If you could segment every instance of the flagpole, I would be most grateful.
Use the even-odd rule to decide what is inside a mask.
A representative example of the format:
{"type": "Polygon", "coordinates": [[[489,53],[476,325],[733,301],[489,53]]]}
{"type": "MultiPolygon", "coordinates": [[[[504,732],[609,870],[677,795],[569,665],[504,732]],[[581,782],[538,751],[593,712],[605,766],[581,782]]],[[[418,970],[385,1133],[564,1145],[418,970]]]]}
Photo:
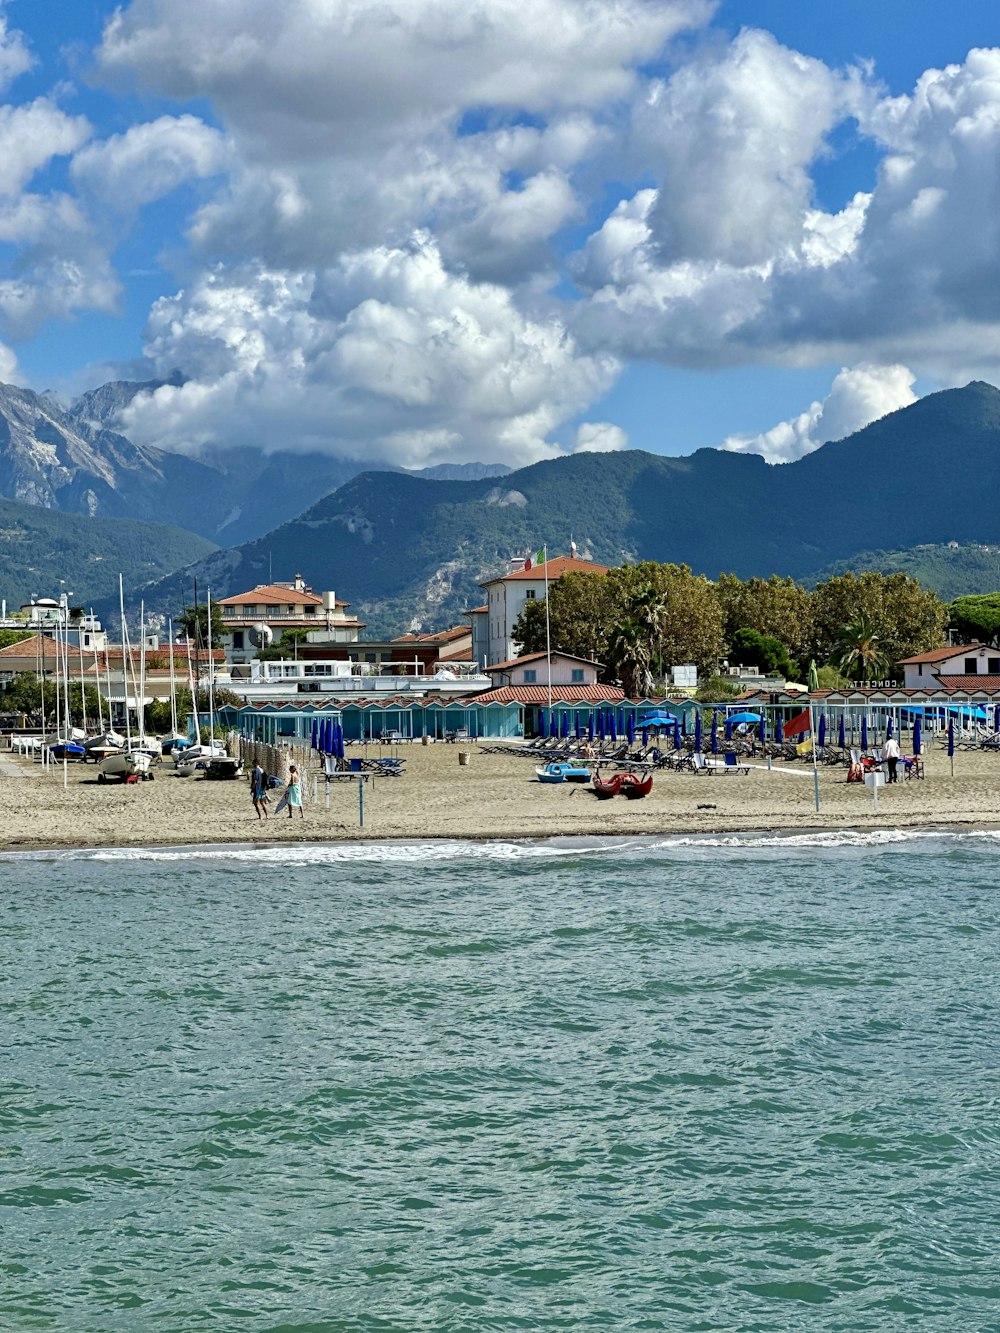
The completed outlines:
{"type": "Polygon", "coordinates": [[[552,704],[551,656],[550,625],[549,596],[549,586],[547,572],[547,546],[543,544],[542,550],[545,586],[546,630],[547,682],[548,687],[547,694],[548,709],[551,728],[552,704]]]}

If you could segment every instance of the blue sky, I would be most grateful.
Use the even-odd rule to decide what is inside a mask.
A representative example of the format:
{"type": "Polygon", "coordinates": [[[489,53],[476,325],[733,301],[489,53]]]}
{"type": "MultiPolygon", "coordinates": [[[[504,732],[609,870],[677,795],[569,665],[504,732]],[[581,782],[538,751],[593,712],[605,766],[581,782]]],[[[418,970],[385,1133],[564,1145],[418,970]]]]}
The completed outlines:
{"type": "Polygon", "coordinates": [[[932,390],[980,377],[998,383],[1000,39],[995,5],[973,0],[948,9],[928,0],[840,0],[836,6],[789,0],[597,0],[588,9],[566,0],[391,0],[366,10],[344,0],[129,0],[117,7],[102,0],[0,1],[0,379],[70,394],[113,377],[157,378],[178,367],[188,382],[139,398],[121,424],[136,440],[193,453],[218,445],[307,448],[406,467],[479,458],[519,464],[575,449],[638,447],[672,454],[720,444],[786,462],[932,390]]]}

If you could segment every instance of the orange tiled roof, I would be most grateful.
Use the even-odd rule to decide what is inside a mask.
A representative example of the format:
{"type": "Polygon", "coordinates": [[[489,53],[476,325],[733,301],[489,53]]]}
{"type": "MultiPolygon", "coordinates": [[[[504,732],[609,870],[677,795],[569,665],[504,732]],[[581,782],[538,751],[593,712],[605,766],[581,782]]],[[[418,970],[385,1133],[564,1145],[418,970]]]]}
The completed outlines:
{"type": "Polygon", "coordinates": [[[929,650],[900,660],[900,664],[910,664],[931,663],[943,660],[963,654],[977,651],[986,646],[978,643],[963,645],[950,645],[929,650]]]}
{"type": "Polygon", "coordinates": [[[1000,676],[983,674],[947,674],[937,677],[943,687],[964,691],[1000,691],[1000,676]]]}
{"type": "MultiPolygon", "coordinates": [[[[283,605],[322,605],[322,599],[319,595],[271,585],[261,585],[249,591],[217,600],[216,606],[237,606],[262,604],[283,605]]],[[[348,603],[338,602],[337,605],[348,605],[348,603]]]]}
{"type": "MultiPolygon", "coordinates": [[[[538,651],[486,667],[487,673],[501,672],[510,670],[520,665],[547,659],[549,655],[543,651],[538,651]]],[[[600,662],[555,650],[551,654],[551,658],[580,662],[597,667],[601,666],[600,662]]]]}
{"type": "MultiPolygon", "coordinates": [[[[608,702],[619,703],[624,701],[624,695],[620,688],[598,684],[590,685],[566,685],[553,683],[551,694],[553,703],[586,706],[608,702]]],[[[476,696],[470,702],[477,703],[515,703],[548,706],[549,692],[547,685],[500,686],[476,696]]]]}
{"type": "Polygon", "coordinates": [[[464,615],[487,614],[489,609],[488,604],[485,604],[468,609],[463,613],[464,615]]]}
{"type": "Polygon", "coordinates": [[[549,557],[544,565],[533,565],[531,569],[516,570],[509,573],[484,582],[480,586],[486,587],[493,583],[504,581],[522,581],[527,580],[536,582],[547,578],[551,581],[559,578],[566,574],[579,572],[584,573],[605,574],[609,572],[607,567],[575,557],[567,556],[549,557]]]}

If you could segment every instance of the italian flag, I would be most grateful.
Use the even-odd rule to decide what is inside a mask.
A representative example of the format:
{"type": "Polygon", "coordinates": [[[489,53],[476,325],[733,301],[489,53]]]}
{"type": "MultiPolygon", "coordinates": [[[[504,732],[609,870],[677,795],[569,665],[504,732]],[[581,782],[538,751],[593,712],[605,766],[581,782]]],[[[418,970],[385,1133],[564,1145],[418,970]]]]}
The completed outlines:
{"type": "Polygon", "coordinates": [[[524,568],[526,571],[536,566],[545,564],[545,553],[546,549],[543,545],[533,557],[530,555],[525,559],[524,568]]]}

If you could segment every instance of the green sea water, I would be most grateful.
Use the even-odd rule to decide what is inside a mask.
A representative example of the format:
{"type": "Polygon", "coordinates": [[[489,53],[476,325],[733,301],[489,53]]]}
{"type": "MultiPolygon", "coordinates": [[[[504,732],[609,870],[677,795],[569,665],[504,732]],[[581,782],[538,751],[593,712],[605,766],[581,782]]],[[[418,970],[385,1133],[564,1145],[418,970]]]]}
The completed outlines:
{"type": "Polygon", "coordinates": [[[0,859],[0,1329],[225,1331],[468,1330],[1000,1330],[1000,1078],[998,848],[995,836],[843,835],[811,839],[690,839],[525,846],[440,844],[134,852],[0,859]]]}

